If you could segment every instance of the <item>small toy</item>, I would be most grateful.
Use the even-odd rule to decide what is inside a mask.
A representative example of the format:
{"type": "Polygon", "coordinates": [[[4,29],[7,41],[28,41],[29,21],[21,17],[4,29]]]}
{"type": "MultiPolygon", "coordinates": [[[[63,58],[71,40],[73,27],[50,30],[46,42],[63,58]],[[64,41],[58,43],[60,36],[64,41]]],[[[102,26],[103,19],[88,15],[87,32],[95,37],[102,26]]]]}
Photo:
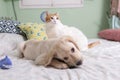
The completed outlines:
{"type": "Polygon", "coordinates": [[[7,58],[9,57],[5,55],[4,56],[0,56],[0,68],[3,69],[8,69],[12,67],[12,63],[10,59],[11,58],[7,58]]]}

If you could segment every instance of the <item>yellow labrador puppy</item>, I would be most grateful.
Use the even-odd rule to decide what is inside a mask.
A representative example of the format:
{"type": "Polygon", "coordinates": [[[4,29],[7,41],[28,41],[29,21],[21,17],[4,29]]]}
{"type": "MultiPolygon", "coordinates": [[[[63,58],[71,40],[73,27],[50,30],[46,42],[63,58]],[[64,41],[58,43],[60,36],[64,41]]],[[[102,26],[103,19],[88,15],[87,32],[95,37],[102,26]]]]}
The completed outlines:
{"type": "Polygon", "coordinates": [[[48,66],[52,66],[59,69],[69,68],[76,67],[82,64],[82,56],[80,52],[80,50],[77,45],[70,36],[62,36],[64,37],[50,39],[41,41],[37,40],[29,40],[22,43],[21,43],[19,47],[20,57],[25,57],[27,59],[34,60],[35,62],[35,64],[39,65],[48,66]]]}

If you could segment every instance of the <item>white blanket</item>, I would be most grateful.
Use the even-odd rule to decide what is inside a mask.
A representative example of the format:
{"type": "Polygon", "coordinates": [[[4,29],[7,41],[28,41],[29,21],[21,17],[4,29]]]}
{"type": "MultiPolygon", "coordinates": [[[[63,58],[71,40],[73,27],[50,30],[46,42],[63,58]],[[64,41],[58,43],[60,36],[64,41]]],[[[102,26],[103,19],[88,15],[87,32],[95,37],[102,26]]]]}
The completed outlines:
{"type": "MultiPolygon", "coordinates": [[[[0,80],[120,80],[120,43],[118,42],[109,41],[100,39],[90,39],[92,40],[88,40],[91,42],[100,40],[101,44],[84,52],[82,52],[84,57],[84,60],[83,65],[79,66],[78,68],[72,69],[65,69],[61,70],[52,68],[46,68],[42,66],[38,66],[34,65],[33,61],[30,60],[20,59],[14,54],[16,54],[16,50],[13,51],[9,54],[8,55],[11,60],[12,60],[13,66],[11,69],[5,70],[0,69],[0,80]]],[[[20,42],[24,40],[22,39],[20,39],[20,42]]],[[[1,45],[1,41],[0,43],[1,45]]]]}

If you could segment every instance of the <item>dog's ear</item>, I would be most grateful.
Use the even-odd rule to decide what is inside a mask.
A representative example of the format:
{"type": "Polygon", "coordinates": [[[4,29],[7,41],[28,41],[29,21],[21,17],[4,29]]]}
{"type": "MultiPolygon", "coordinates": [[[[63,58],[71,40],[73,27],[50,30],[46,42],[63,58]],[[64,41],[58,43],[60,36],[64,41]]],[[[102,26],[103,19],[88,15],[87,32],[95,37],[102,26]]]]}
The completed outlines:
{"type": "Polygon", "coordinates": [[[54,57],[56,52],[55,51],[54,49],[50,49],[52,50],[48,53],[44,53],[38,56],[35,61],[35,64],[40,65],[48,66],[51,62],[54,57]]]}
{"type": "Polygon", "coordinates": [[[74,41],[72,37],[68,36],[65,36],[60,38],[64,41],[67,41],[73,43],[78,50],[80,51],[80,49],[75,41],[74,41]]]}

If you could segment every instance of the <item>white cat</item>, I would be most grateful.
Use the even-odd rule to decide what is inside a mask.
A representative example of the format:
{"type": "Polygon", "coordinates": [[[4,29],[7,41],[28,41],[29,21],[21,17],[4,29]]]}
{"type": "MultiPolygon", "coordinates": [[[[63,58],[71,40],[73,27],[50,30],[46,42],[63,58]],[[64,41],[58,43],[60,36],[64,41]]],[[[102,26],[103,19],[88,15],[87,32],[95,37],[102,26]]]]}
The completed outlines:
{"type": "Polygon", "coordinates": [[[45,28],[46,26],[46,32],[48,36],[48,38],[53,38],[60,37],[64,35],[69,35],[70,36],[75,40],[79,47],[81,51],[87,50],[88,48],[88,40],[86,36],[82,33],[83,32],[78,29],[74,27],[70,27],[62,24],[60,20],[59,19],[59,15],[57,13],[53,14],[48,14],[48,12],[46,12],[46,23],[45,28]]]}

